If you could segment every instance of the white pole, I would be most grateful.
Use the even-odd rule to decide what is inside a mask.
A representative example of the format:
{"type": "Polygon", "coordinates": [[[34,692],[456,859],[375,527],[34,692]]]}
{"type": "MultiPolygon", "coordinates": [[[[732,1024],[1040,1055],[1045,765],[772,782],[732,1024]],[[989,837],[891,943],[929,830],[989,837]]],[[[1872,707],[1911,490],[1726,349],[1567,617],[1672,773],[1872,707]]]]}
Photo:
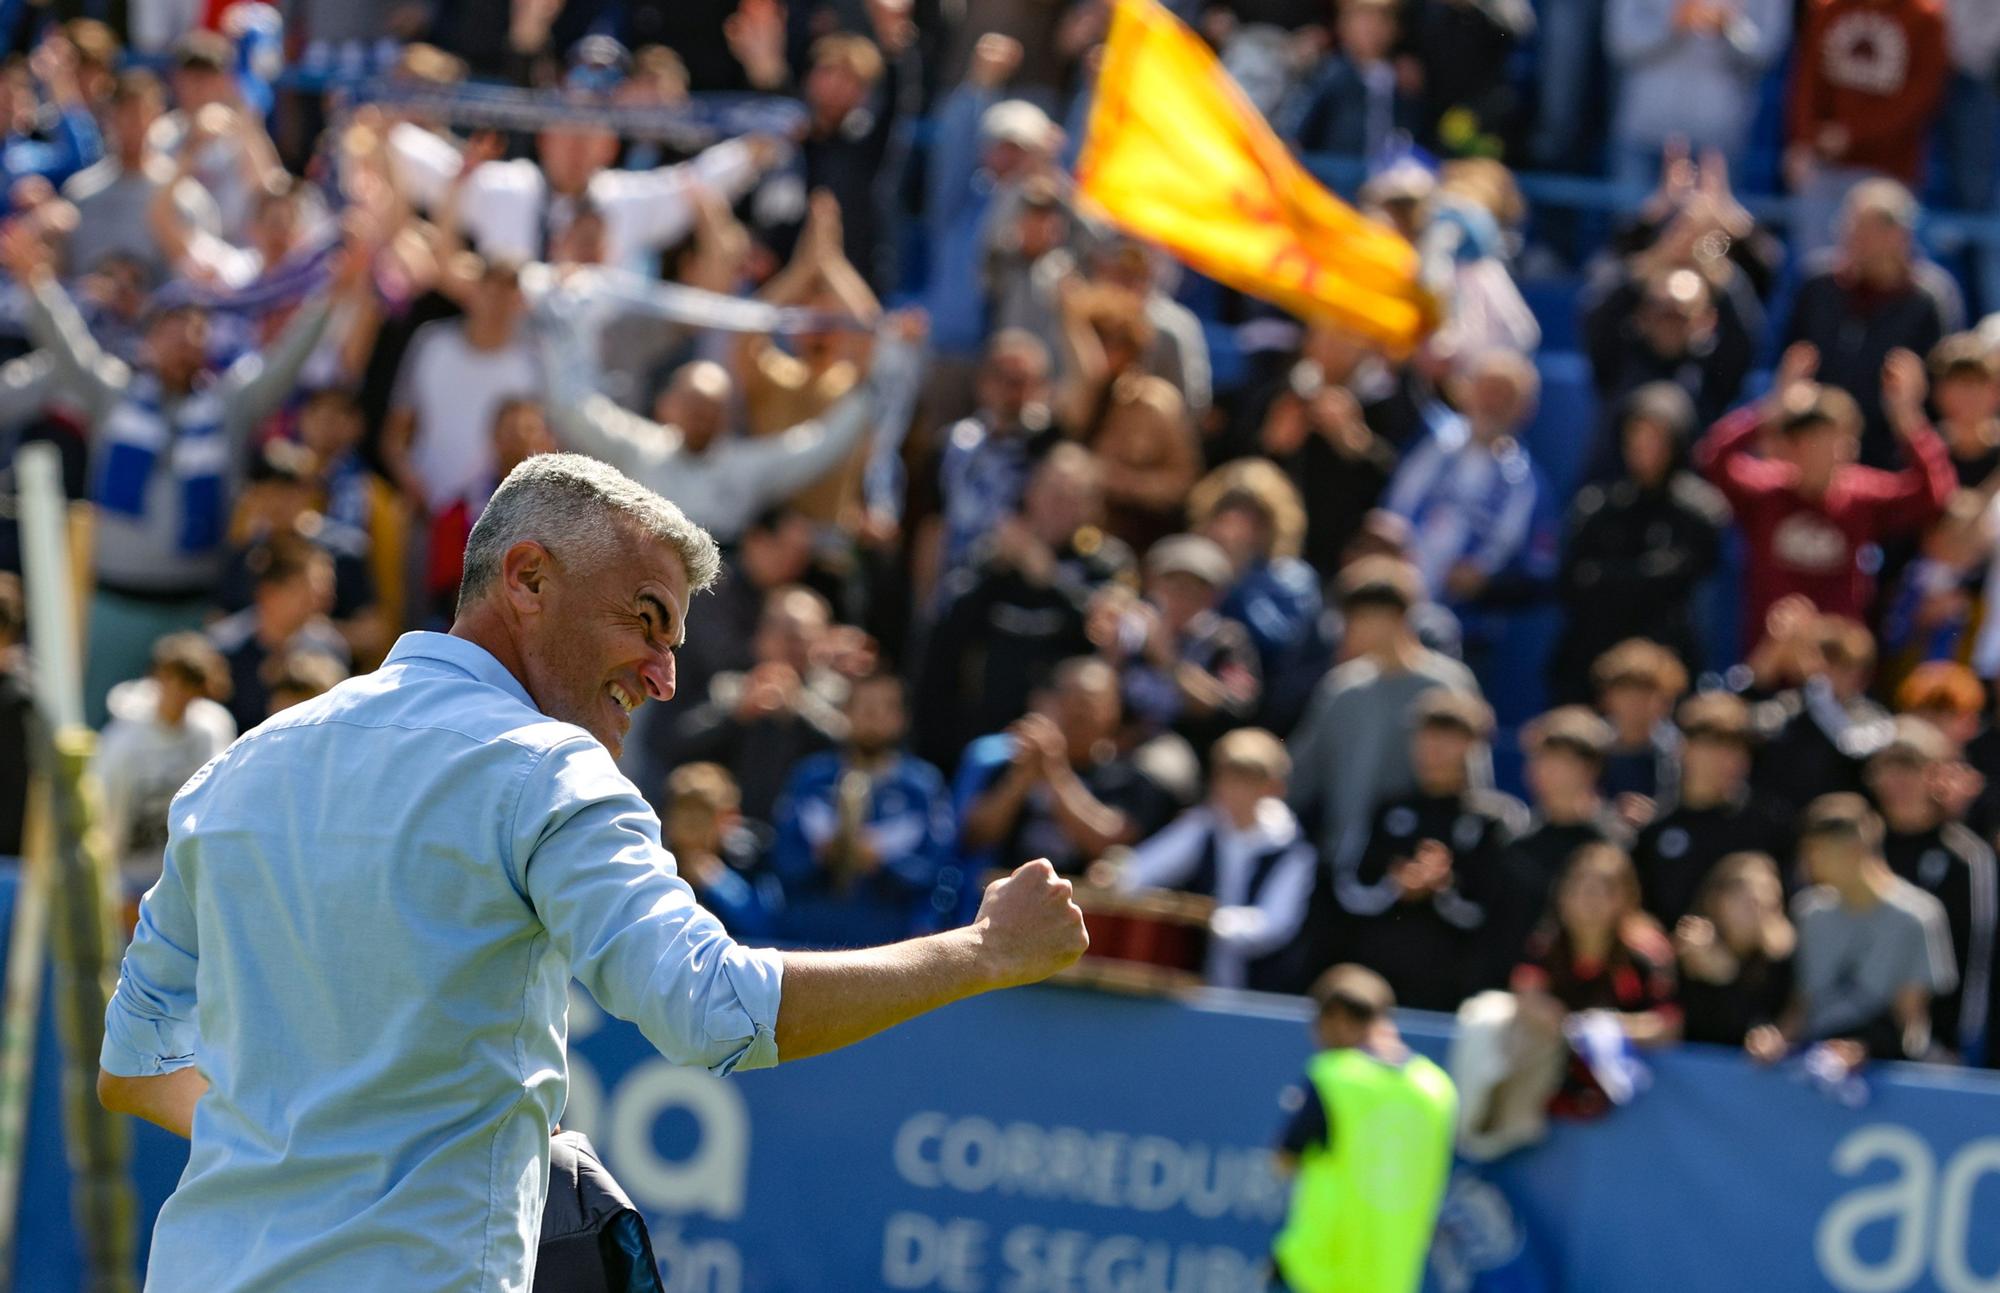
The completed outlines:
{"type": "Polygon", "coordinates": [[[60,454],[54,446],[37,442],[20,447],[16,462],[28,633],[41,712],[53,730],[83,725],[81,668],[75,620],[70,602],[72,589],[66,527],[66,502],[61,483],[60,454]]]}

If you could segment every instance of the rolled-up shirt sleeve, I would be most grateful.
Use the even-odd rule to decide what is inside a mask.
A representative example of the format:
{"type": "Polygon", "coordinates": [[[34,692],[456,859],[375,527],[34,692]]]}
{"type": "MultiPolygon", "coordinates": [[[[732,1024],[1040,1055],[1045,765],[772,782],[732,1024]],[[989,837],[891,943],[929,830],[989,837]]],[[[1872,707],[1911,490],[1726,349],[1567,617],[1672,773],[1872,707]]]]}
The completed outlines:
{"type": "Polygon", "coordinates": [[[777,952],[739,946],[675,873],[671,856],[661,842],[658,819],[600,743],[579,737],[544,753],[526,778],[514,820],[514,876],[575,976],[605,1009],[637,1026],[653,1046],[674,1063],[702,1066],[717,1074],[777,1064],[776,1032],[783,964],[777,952]]]}
{"type": "Polygon", "coordinates": [[[197,951],[196,926],[187,892],[170,847],[164,873],[142,901],[134,934],[123,959],[118,982],[107,1011],[99,1065],[107,1072],[120,1077],[152,1077],[193,1065],[198,1035],[195,1015],[197,951]]]}

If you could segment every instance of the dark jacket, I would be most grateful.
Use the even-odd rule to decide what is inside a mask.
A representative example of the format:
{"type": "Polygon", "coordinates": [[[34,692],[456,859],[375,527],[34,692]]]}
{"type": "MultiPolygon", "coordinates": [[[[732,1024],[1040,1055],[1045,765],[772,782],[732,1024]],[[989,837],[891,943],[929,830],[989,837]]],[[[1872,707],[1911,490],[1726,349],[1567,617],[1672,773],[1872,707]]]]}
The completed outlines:
{"type": "Polygon", "coordinates": [[[630,1198],[605,1169],[587,1138],[578,1131],[558,1132],[551,1140],[550,1175],[533,1286],[534,1293],[658,1293],[663,1288],[645,1224],[630,1198]]]}
{"type": "Polygon", "coordinates": [[[1587,701],[1590,665],[1607,649],[1634,636],[1664,644],[1693,670],[1700,662],[1700,639],[1692,610],[1697,586],[1717,565],[1729,511],[1720,493],[1690,472],[1676,472],[1658,489],[1644,490],[1629,480],[1585,487],[1572,506],[1558,588],[1566,613],[1565,630],[1551,661],[1551,687],[1560,701],[1587,701]]]}

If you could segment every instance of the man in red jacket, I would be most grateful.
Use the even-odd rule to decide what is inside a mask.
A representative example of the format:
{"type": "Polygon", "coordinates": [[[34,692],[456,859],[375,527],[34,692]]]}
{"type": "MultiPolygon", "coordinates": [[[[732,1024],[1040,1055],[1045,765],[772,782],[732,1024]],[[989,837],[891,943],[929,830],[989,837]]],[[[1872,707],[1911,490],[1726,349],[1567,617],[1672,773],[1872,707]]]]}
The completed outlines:
{"type": "Polygon", "coordinates": [[[1816,250],[1832,243],[1834,215],[1848,187],[1871,175],[1890,175],[1913,187],[1919,183],[1926,142],[1950,74],[1942,0],[1807,0],[1800,28],[1797,59],[1789,98],[1785,171],[1801,206],[1794,231],[1802,250],[1816,250]]]}
{"type": "Polygon", "coordinates": [[[1756,646],[1771,605],[1790,594],[1805,595],[1821,612],[1866,621],[1874,593],[1873,546],[1888,538],[1918,532],[1940,516],[1957,482],[1948,452],[1923,415],[1926,380],[1922,361],[1906,349],[1893,352],[1883,367],[1883,409],[1909,460],[1903,471],[1890,472],[1855,464],[1862,421],[1858,405],[1845,391],[1813,382],[1819,355],[1812,345],[1798,342],[1784,353],[1769,396],[1723,417],[1696,448],[1696,465],[1727,497],[1749,545],[1745,649],[1756,646]],[[1768,457],[1753,454],[1754,441],[1769,431],[1768,457]]]}

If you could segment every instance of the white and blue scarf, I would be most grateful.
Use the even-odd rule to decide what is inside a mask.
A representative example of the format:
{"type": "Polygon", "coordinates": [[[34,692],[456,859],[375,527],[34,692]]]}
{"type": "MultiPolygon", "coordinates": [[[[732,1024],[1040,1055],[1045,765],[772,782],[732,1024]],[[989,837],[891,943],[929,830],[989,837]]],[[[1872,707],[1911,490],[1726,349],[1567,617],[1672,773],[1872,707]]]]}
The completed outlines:
{"type": "Polygon", "coordinates": [[[231,449],[222,424],[223,402],[211,385],[201,384],[181,401],[170,420],[164,409],[159,379],[150,373],[138,373],[100,431],[106,446],[94,500],[105,509],[135,518],[144,515],[147,486],[162,450],[168,454],[168,467],[181,486],[181,525],[177,542],[181,553],[202,553],[222,542],[226,507],[225,481],[231,449]]]}

